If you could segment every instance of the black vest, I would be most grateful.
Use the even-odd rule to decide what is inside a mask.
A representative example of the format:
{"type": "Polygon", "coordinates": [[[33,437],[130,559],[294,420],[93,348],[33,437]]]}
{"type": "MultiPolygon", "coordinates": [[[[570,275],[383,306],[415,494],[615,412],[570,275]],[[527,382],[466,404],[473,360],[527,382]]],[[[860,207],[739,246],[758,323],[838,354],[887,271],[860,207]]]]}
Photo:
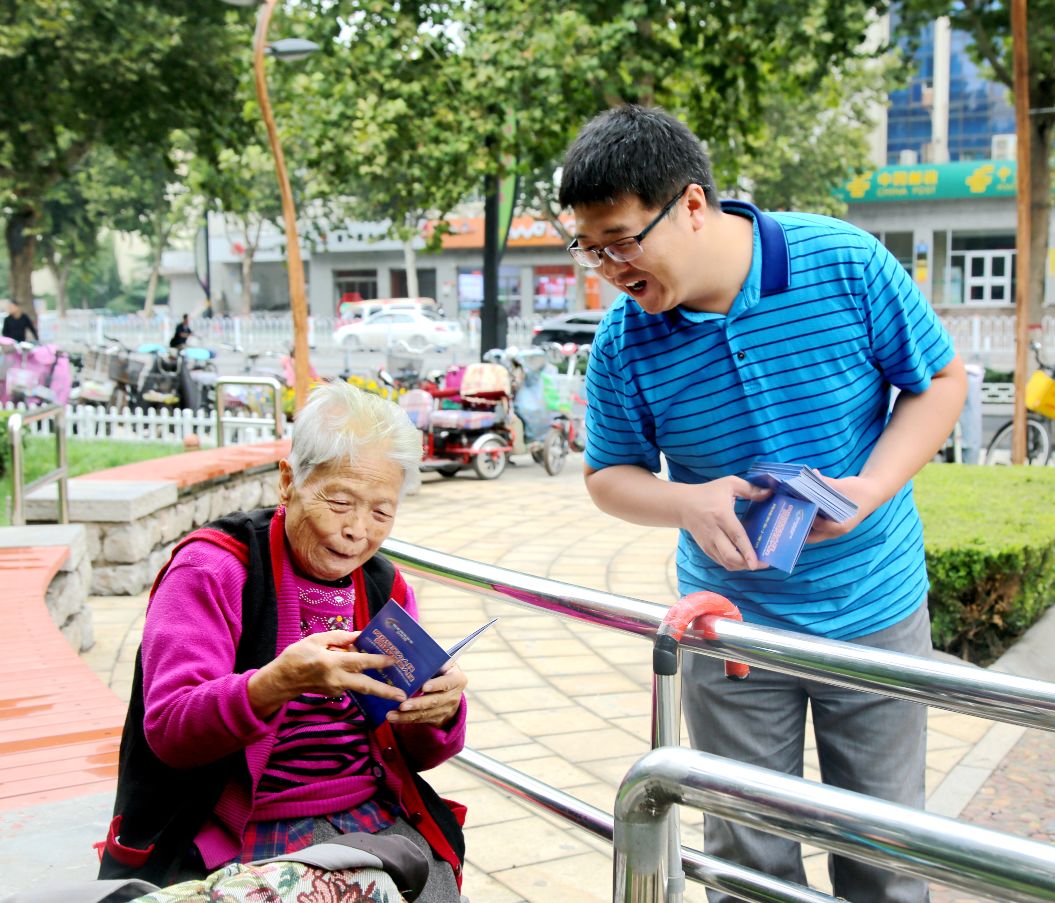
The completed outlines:
{"type": "MultiPolygon", "coordinates": [[[[241,751],[199,768],[177,769],[166,765],[153,753],[144,735],[143,675],[140,650],[137,654],[130,700],[120,746],[118,780],[114,816],[120,818],[120,846],[135,851],[153,850],[138,863],[122,862],[104,849],[98,878],[103,879],[136,877],[163,886],[194,863],[186,862],[193,840],[232,779],[251,781],[245,757],[241,751]]],[[[236,652],[234,672],[239,673],[266,665],[276,657],[278,613],[269,544],[269,531],[274,509],[261,509],[251,513],[236,513],[209,524],[208,528],[226,533],[246,547],[248,572],[242,599],[242,633],[236,652]]],[[[377,554],[362,566],[370,616],[388,602],[396,570],[388,560],[377,554]]],[[[414,779],[429,812],[460,858],[464,860],[464,842],[460,828],[447,806],[416,773],[414,779]]]]}

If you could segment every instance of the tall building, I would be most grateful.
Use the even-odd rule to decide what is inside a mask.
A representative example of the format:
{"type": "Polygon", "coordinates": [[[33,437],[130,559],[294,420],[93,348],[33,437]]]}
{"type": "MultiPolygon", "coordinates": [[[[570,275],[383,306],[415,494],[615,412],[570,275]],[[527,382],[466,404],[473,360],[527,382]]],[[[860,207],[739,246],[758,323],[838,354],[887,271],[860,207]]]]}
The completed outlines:
{"type": "MultiPolygon", "coordinates": [[[[983,314],[1009,317],[1014,311],[1016,272],[1016,178],[1015,115],[1007,88],[987,79],[968,53],[973,38],[952,28],[944,17],[925,27],[913,56],[914,73],[906,86],[890,94],[871,144],[875,169],[846,182],[839,193],[848,203],[847,219],[876,235],[895,254],[946,321],[983,314]]],[[[1055,305],[1055,260],[1048,252],[1045,303],[1055,305]]]]}

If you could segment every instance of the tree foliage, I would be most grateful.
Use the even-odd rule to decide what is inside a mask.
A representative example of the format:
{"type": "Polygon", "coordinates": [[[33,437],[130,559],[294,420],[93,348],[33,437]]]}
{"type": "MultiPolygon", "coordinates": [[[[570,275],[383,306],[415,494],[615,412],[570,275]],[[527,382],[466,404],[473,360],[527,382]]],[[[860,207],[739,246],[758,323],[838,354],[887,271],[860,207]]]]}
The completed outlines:
{"type": "Polygon", "coordinates": [[[167,148],[174,128],[187,128],[203,151],[212,151],[223,138],[237,88],[235,61],[243,35],[227,24],[226,8],[215,0],[1,0],[0,5],[0,201],[6,221],[6,238],[12,266],[12,294],[27,304],[31,297],[30,278],[46,195],[59,180],[70,178],[86,155],[96,146],[106,146],[129,158],[138,150],[167,148]]]}
{"type": "MultiPolygon", "coordinates": [[[[1039,324],[1042,310],[1051,213],[1053,133],[1055,129],[1055,0],[1029,0],[1027,34],[1029,74],[1030,146],[1031,205],[1032,209],[1031,266],[1029,276],[1030,324],[1039,324]]],[[[922,27],[938,16],[948,16],[952,27],[967,33],[972,37],[971,54],[992,78],[1014,91],[1014,69],[1010,14],[1011,3],[1006,0],[903,0],[899,5],[901,35],[911,40],[917,40],[922,27]]]]}

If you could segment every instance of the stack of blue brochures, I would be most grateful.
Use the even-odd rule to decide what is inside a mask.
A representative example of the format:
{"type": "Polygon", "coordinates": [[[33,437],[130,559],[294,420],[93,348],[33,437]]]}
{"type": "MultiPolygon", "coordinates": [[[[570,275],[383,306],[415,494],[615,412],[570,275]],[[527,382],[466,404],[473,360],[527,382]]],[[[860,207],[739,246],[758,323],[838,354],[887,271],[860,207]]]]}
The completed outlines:
{"type": "Polygon", "coordinates": [[[755,461],[745,478],[756,485],[773,489],[772,495],[763,501],[751,503],[741,520],[760,561],[790,573],[796,564],[816,515],[838,522],[844,521],[856,515],[857,505],[826,483],[817,471],[805,465],[763,461],[755,461]]]}

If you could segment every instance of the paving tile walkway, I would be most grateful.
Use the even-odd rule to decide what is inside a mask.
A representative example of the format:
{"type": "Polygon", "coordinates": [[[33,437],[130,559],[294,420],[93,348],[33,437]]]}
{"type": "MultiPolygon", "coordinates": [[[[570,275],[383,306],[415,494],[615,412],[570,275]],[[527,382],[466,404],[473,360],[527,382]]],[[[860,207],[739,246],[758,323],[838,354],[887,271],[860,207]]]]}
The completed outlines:
{"type": "MultiPolygon", "coordinates": [[[[631,763],[646,750],[649,731],[650,645],[641,639],[519,608],[424,580],[414,580],[426,625],[441,640],[456,640],[491,616],[501,616],[499,624],[461,658],[470,679],[471,712],[468,742],[473,747],[610,812],[616,787],[631,763]]],[[[666,604],[676,600],[672,531],[628,525],[595,511],[581,484],[581,458],[572,456],[566,473],[551,479],[537,466],[523,463],[494,482],[481,482],[466,474],[450,480],[427,476],[421,491],[402,502],[394,537],[532,574],[666,604]]],[[[465,891],[474,903],[529,903],[610,900],[611,862],[609,845],[503,794],[449,763],[430,773],[437,788],[469,805],[465,891]]],[[[1053,832],[1055,789],[1049,766],[1054,736],[933,709],[929,718],[927,786],[928,809],[1032,836],[1053,832]]],[[[127,697],[135,652],[141,635],[144,597],[93,599],[97,645],[84,659],[121,697],[127,697]]],[[[90,867],[89,850],[72,849],[107,821],[110,799],[103,795],[77,801],[77,808],[40,808],[22,813],[17,828],[48,834],[66,846],[61,862],[39,855],[30,863],[35,870],[64,868],[67,875],[85,874],[90,867]],[[70,833],[70,820],[83,823],[81,834],[70,833]]],[[[16,826],[0,817],[0,874],[9,875],[16,826]]],[[[682,811],[684,842],[702,848],[702,817],[695,811],[682,811]]],[[[814,851],[807,856],[807,872],[814,887],[828,891],[824,854],[814,851]]],[[[691,884],[685,900],[704,901],[703,889],[691,884]]],[[[819,779],[812,748],[805,776],[819,779]]],[[[943,903],[968,903],[970,896],[935,897],[943,903]]],[[[15,880],[26,880],[24,865],[15,880]]]]}

